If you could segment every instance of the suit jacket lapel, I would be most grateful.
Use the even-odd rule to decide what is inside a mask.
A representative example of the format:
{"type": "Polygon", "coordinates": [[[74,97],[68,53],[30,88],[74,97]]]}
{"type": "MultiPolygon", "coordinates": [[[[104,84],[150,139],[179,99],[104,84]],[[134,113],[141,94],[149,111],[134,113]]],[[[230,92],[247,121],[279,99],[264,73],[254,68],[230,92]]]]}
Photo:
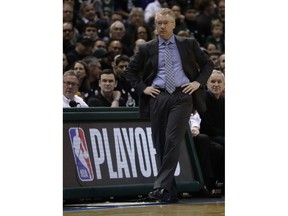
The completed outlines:
{"type": "Polygon", "coordinates": [[[180,57],[182,61],[182,65],[184,72],[188,70],[187,65],[183,64],[183,62],[190,62],[194,60],[192,59],[187,59],[187,58],[192,55],[191,54],[192,50],[190,50],[188,45],[183,38],[176,36],[175,37],[176,45],[177,45],[179,52],[180,57]]]}
{"type": "Polygon", "coordinates": [[[157,73],[158,67],[158,40],[154,39],[156,40],[152,40],[150,44],[149,42],[147,49],[148,47],[149,56],[150,54],[151,61],[153,68],[153,72],[156,73],[157,73]]]}

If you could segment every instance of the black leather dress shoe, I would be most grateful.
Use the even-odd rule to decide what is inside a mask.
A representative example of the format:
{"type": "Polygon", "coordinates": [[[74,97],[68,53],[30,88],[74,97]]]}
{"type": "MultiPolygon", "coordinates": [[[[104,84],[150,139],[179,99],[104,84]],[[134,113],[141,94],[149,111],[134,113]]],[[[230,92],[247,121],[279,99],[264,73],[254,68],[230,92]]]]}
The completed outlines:
{"type": "Polygon", "coordinates": [[[169,191],[168,191],[164,189],[159,188],[157,189],[156,189],[148,194],[148,197],[151,199],[157,201],[155,200],[167,203],[174,203],[178,202],[178,198],[177,195],[170,194],[169,191]]]}

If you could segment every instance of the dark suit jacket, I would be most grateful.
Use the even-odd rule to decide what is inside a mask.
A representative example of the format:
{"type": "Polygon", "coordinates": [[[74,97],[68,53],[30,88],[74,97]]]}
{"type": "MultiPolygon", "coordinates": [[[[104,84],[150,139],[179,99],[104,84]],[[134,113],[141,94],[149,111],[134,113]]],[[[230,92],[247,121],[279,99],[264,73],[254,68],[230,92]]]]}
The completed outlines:
{"type": "MultiPolygon", "coordinates": [[[[153,80],[156,76],[158,69],[158,39],[154,39],[144,44],[139,47],[139,52],[135,55],[133,59],[129,64],[124,73],[126,78],[131,84],[139,95],[139,111],[140,117],[145,118],[150,118],[149,104],[149,100],[151,96],[145,95],[143,92],[146,87],[151,85],[153,80]]],[[[186,75],[190,81],[197,81],[201,84],[202,88],[200,88],[192,94],[192,97],[195,108],[200,112],[202,112],[206,109],[204,96],[205,96],[204,88],[209,77],[213,69],[213,63],[206,54],[202,51],[198,45],[197,41],[191,38],[187,38],[175,36],[175,40],[179,51],[182,62],[183,69],[186,75]]]]}

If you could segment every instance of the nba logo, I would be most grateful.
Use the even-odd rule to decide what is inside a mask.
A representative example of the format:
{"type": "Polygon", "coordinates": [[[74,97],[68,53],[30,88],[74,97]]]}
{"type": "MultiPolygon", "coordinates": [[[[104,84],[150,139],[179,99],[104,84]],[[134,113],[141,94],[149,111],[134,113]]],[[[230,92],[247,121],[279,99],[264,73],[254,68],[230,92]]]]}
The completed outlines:
{"type": "Polygon", "coordinates": [[[94,174],[93,172],[89,154],[85,137],[84,132],[81,128],[70,128],[69,131],[70,140],[74,157],[75,163],[77,169],[78,177],[83,181],[92,181],[94,178],[94,174]]]}

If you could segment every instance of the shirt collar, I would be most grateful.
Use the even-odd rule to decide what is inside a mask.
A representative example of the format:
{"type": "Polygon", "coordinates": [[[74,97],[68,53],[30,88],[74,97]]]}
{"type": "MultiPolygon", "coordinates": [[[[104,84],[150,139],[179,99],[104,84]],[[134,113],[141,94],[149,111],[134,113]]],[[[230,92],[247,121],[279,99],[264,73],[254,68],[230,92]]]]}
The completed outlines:
{"type": "Polygon", "coordinates": [[[68,103],[72,100],[75,100],[75,96],[71,99],[69,99],[63,95],[64,100],[68,103]]]}
{"type": "Polygon", "coordinates": [[[175,39],[174,34],[166,41],[162,38],[158,36],[159,38],[159,45],[162,45],[164,41],[165,42],[169,42],[168,41],[173,44],[174,42],[175,44],[175,39]]]}

